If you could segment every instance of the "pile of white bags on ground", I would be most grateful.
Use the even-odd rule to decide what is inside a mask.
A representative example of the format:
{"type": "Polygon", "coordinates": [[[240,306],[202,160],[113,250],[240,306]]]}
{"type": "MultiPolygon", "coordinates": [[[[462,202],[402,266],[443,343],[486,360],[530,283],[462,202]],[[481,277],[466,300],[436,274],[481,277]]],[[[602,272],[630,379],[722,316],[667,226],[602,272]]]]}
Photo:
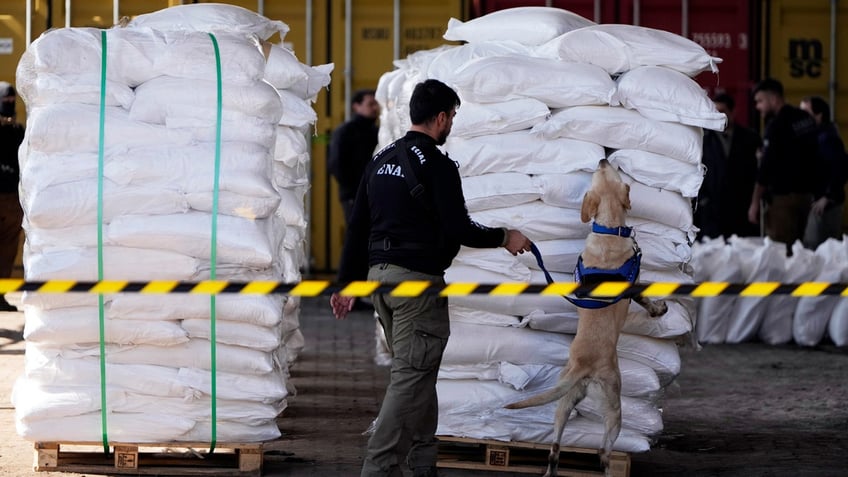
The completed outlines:
{"type": "MultiPolygon", "coordinates": [[[[519,229],[535,242],[556,281],[573,282],[572,273],[591,225],[580,222],[581,201],[600,159],[607,157],[630,185],[632,207],[628,221],[643,252],[641,282],[692,282],[690,245],[694,236],[690,198],[696,196],[704,175],[701,161],[702,127],[724,129],[725,120],[691,77],[702,70],[716,70],[715,62],[698,44],[666,32],[624,25],[597,25],[562,10],[527,6],[461,23],[452,19],[445,37],[468,43],[413,53],[380,79],[376,97],[383,107],[380,136],[381,146],[403,134],[409,126],[408,101],[415,83],[435,77],[456,89],[462,101],[444,149],[458,165],[470,214],[481,224],[519,229]]],[[[500,297],[475,295],[451,299],[452,331],[437,384],[440,403],[439,434],[514,441],[550,442],[555,404],[518,411],[506,410],[502,406],[553,386],[568,357],[569,345],[577,328],[577,309],[561,297],[530,296],[500,297]]],[[[689,341],[696,317],[693,299],[668,298],[669,313],[653,320],[634,302],[618,348],[623,384],[623,429],[614,449],[633,452],[648,451],[652,438],[663,429],[659,398],[681,370],[677,344],[689,341]]],[[[514,257],[503,249],[463,249],[446,273],[446,281],[490,283],[517,282],[544,284],[546,279],[530,253],[514,257]]],[[[591,448],[600,446],[604,427],[596,399],[590,397],[581,404],[567,426],[562,444],[591,448]]]]}
{"type": "MultiPolygon", "coordinates": [[[[238,7],[223,5],[186,5],[136,17],[128,26],[108,29],[70,28],[47,31],[26,50],[17,69],[17,85],[29,109],[26,136],[20,152],[22,200],[26,238],[24,265],[26,280],[179,280],[298,281],[304,258],[305,218],[302,199],[308,184],[309,155],[306,134],[316,115],[310,106],[320,88],[329,84],[329,65],[314,68],[299,63],[288,50],[262,42],[277,32],[283,37],[289,27],[238,7]]],[[[26,293],[22,299],[25,316],[26,368],[13,391],[18,433],[30,440],[74,442],[101,440],[101,419],[110,440],[126,442],[189,441],[252,442],[279,437],[276,419],[293,389],[288,382],[288,368],[304,344],[299,331],[299,301],[278,295],[152,295],[129,293],[103,295],[26,293]]]]}
{"type": "MultiPolygon", "coordinates": [[[[700,299],[696,332],[698,340],[703,343],[738,343],[757,339],[768,344],[785,344],[791,342],[804,346],[815,346],[828,336],[838,347],[848,345],[848,301],[837,295],[826,295],[801,297],[774,294],[766,297],[747,297],[732,295],[700,299]]],[[[694,244],[692,264],[696,271],[696,281],[741,283],[762,282],[787,283],[819,282],[824,284],[845,282],[848,277],[848,249],[846,240],[829,239],[817,247],[815,251],[804,248],[800,241],[793,244],[791,256],[787,257],[785,244],[774,242],[767,238],[746,238],[734,236],[729,239],[705,239],[694,244]]],[[[821,292],[821,288],[811,288],[814,295],[821,292]]]]}

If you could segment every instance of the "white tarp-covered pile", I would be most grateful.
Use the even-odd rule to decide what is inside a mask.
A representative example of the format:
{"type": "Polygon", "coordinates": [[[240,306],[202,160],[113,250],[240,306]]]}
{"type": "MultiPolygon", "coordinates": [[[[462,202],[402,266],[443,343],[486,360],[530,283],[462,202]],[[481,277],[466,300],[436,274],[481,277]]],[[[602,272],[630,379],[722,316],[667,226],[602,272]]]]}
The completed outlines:
{"type": "MultiPolygon", "coordinates": [[[[313,68],[291,59],[281,65],[279,47],[261,43],[276,33],[285,36],[288,26],[235,6],[189,4],[135,17],[127,26],[108,29],[68,28],[46,32],[27,49],[17,69],[17,85],[29,109],[26,136],[20,152],[22,201],[26,234],[24,265],[26,280],[182,280],[297,281],[303,258],[305,222],[302,199],[307,184],[308,150],[305,134],[316,117],[310,106],[319,88],[329,83],[328,66],[313,68]]],[[[13,390],[18,432],[28,440],[100,441],[104,428],[110,440],[127,442],[192,441],[248,442],[270,440],[280,435],[275,420],[293,389],[288,383],[288,367],[303,345],[299,329],[299,302],[277,295],[157,295],[127,293],[106,295],[26,293],[22,300],[25,314],[26,369],[13,390]]]]}
{"type": "MultiPolygon", "coordinates": [[[[816,346],[827,336],[838,346],[848,345],[848,301],[837,295],[820,295],[824,288],[814,286],[807,289],[812,295],[803,297],[775,294],[764,297],[745,297],[732,295],[700,299],[696,332],[698,340],[703,343],[735,343],[757,340],[770,344],[784,344],[792,342],[804,346],[816,346]]],[[[793,244],[791,256],[787,257],[785,244],[771,241],[767,238],[733,236],[726,241],[720,238],[703,240],[694,244],[692,264],[696,271],[695,277],[698,282],[706,281],[740,283],[764,282],[783,283],[819,282],[823,284],[845,282],[848,277],[848,240],[829,239],[817,247],[815,251],[804,248],[800,241],[793,244]]]]}
{"type": "MultiPolygon", "coordinates": [[[[695,237],[690,198],[696,196],[703,178],[701,128],[723,129],[726,120],[691,77],[704,70],[717,71],[716,62],[699,45],[671,33],[627,25],[597,25],[568,11],[538,7],[504,10],[464,23],[451,19],[444,38],[467,43],[413,53],[381,78],[376,97],[383,107],[380,142],[383,146],[409,128],[408,103],[414,84],[430,77],[456,88],[462,101],[444,150],[458,163],[469,212],[480,224],[518,228],[536,243],[556,281],[569,282],[590,225],[580,221],[581,202],[600,159],[607,157],[631,186],[632,209],[627,219],[643,252],[641,282],[692,282],[690,243],[695,237]]],[[[553,438],[554,404],[520,411],[505,410],[501,406],[553,386],[568,357],[569,345],[577,327],[577,309],[561,297],[530,296],[500,297],[475,295],[451,299],[452,332],[438,381],[440,404],[439,434],[517,441],[546,442],[553,438]]],[[[658,398],[681,370],[677,342],[687,342],[694,327],[695,307],[691,298],[670,298],[668,314],[655,320],[634,303],[618,347],[623,383],[623,430],[614,448],[634,452],[649,450],[651,438],[663,429],[658,398]]],[[[446,274],[446,281],[490,283],[519,282],[544,284],[546,279],[530,253],[514,257],[503,249],[463,249],[446,274]]],[[[567,426],[563,445],[600,447],[603,425],[597,403],[590,395],[567,426]]]]}

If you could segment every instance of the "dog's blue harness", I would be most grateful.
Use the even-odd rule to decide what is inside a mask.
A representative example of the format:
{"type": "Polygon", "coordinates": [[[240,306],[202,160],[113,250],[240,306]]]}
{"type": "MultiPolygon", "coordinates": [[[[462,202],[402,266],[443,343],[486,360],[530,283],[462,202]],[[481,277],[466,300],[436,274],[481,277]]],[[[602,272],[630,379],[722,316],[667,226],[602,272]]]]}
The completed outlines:
{"type": "MultiPolygon", "coordinates": [[[[582,256],[578,256],[578,261],[574,271],[574,281],[582,285],[588,285],[610,281],[635,283],[639,275],[641,264],[641,251],[633,238],[634,255],[627,260],[621,267],[611,270],[584,266],[582,256]]],[[[624,297],[604,298],[587,298],[588,293],[579,293],[572,296],[564,296],[564,298],[579,308],[597,309],[609,306],[619,301],[624,297]]],[[[619,236],[625,238],[632,238],[633,232],[632,227],[606,227],[593,222],[591,232],[602,234],[619,236]]],[[[545,267],[540,253],[535,244],[531,244],[531,251],[535,257],[538,265],[544,273],[548,284],[555,282],[545,267]]]]}

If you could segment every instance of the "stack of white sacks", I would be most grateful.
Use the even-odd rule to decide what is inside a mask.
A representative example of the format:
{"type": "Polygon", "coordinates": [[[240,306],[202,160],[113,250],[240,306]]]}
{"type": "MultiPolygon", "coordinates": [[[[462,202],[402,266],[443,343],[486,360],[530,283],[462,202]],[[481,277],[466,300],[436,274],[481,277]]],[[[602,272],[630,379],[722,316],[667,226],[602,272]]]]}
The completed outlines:
{"type": "MultiPolygon", "coordinates": [[[[436,78],[454,87],[463,101],[444,149],[458,164],[470,214],[478,223],[519,229],[535,242],[556,282],[573,282],[572,272],[591,225],[580,222],[581,201],[600,158],[608,158],[631,186],[632,209],[628,218],[643,254],[640,282],[693,282],[689,263],[694,232],[690,198],[696,196],[704,175],[701,163],[702,127],[723,129],[726,120],[691,77],[704,70],[716,71],[716,62],[697,44],[671,33],[625,25],[598,25],[565,10],[529,7],[501,11],[464,23],[451,19],[444,38],[467,43],[416,53],[396,63],[397,69],[382,76],[377,93],[382,106],[381,145],[399,136],[409,127],[408,100],[415,83],[427,78],[436,78]]],[[[550,442],[555,404],[517,411],[501,409],[504,405],[553,386],[568,357],[569,346],[577,327],[577,309],[561,297],[530,295],[503,298],[476,295],[451,299],[451,336],[437,383],[441,410],[438,434],[513,441],[550,442]]],[[[622,379],[623,429],[614,449],[631,452],[648,451],[652,438],[663,429],[659,397],[680,371],[678,344],[690,340],[695,318],[694,301],[684,297],[668,298],[669,312],[655,320],[634,303],[618,347],[622,379]]],[[[463,249],[445,275],[448,282],[518,282],[544,284],[545,280],[531,253],[514,257],[502,249],[463,249]]],[[[580,404],[566,427],[563,445],[599,448],[604,425],[596,401],[591,397],[580,404]]]]}
{"type": "MultiPolygon", "coordinates": [[[[806,290],[813,295],[804,297],[776,294],[765,297],[745,297],[733,295],[700,299],[696,332],[698,340],[703,343],[738,343],[757,339],[768,344],[785,344],[791,342],[804,346],[815,346],[828,337],[838,346],[848,345],[848,301],[837,295],[819,295],[823,286],[812,286],[806,290]]],[[[845,282],[848,278],[848,249],[846,240],[829,239],[813,250],[807,249],[799,242],[792,244],[792,255],[787,257],[785,244],[771,241],[767,238],[753,238],[733,236],[726,241],[720,238],[703,240],[694,245],[692,263],[696,270],[695,278],[698,282],[707,281],[739,283],[765,282],[784,283],[818,282],[824,284],[845,282]]]]}
{"type": "MultiPolygon", "coordinates": [[[[136,17],[127,26],[108,29],[68,28],[46,32],[27,49],[18,67],[17,85],[28,107],[27,134],[20,152],[22,202],[25,212],[26,243],[24,265],[26,280],[202,280],[207,279],[297,281],[304,258],[305,219],[302,200],[308,181],[309,153],[305,134],[316,117],[310,106],[320,88],[329,84],[329,65],[314,68],[299,63],[288,50],[262,42],[274,34],[285,35],[289,27],[238,7],[219,5],[186,5],[136,17]],[[106,52],[105,77],[101,77],[102,52],[106,52]],[[222,93],[220,123],[217,96],[219,85],[222,93]],[[104,116],[100,116],[101,97],[105,102],[104,116]]],[[[18,433],[29,440],[75,442],[101,440],[101,390],[106,391],[105,429],[111,441],[134,442],[200,441],[247,442],[270,440],[280,435],[275,419],[286,406],[288,368],[304,344],[299,331],[299,302],[277,295],[157,295],[128,293],[103,295],[26,293],[22,299],[25,316],[26,368],[14,387],[18,433]],[[100,316],[104,316],[104,339],[100,341],[100,316]],[[216,360],[212,363],[213,316],[216,360]]]]}

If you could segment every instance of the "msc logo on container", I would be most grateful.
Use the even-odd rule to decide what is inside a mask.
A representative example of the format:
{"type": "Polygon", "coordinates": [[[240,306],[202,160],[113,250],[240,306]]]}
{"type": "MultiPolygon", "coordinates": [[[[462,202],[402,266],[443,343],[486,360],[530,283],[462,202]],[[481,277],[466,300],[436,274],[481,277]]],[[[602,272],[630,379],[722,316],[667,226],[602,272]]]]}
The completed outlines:
{"type": "Polygon", "coordinates": [[[796,78],[806,77],[815,78],[820,77],[822,73],[823,53],[823,47],[821,41],[814,39],[789,39],[789,62],[790,76],[796,78]]]}

